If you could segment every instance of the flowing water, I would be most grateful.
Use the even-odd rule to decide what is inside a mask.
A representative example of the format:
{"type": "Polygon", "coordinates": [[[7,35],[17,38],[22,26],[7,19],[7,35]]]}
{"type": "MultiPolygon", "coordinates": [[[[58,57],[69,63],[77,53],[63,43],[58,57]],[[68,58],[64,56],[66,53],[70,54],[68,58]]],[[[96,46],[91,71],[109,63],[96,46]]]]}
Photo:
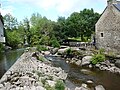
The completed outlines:
{"type": "MultiPolygon", "coordinates": [[[[60,67],[65,70],[68,74],[68,79],[67,77],[66,83],[69,88],[76,88],[74,87],[79,86],[83,83],[85,83],[89,80],[91,80],[95,83],[92,85],[96,85],[100,84],[104,86],[106,90],[120,90],[120,75],[115,74],[105,71],[101,71],[97,69],[82,68],[72,64],[67,64],[64,59],[63,59],[59,57],[47,56],[46,58],[52,61],[54,66],[59,67],[60,67]]],[[[23,52],[23,49],[19,49],[17,50],[11,51],[0,53],[0,79],[4,73],[9,69],[20,56],[23,52]]]]}
{"type": "Polygon", "coordinates": [[[90,86],[103,85],[106,90],[120,90],[120,75],[111,73],[112,72],[105,71],[101,71],[98,69],[94,69],[84,68],[86,67],[82,68],[72,64],[67,64],[64,59],[62,59],[59,57],[53,57],[47,56],[49,57],[45,57],[47,58],[53,62],[54,66],[60,67],[65,70],[68,74],[68,77],[66,83],[69,86],[67,87],[74,88],[76,86],[81,86],[82,83],[87,83],[88,80],[90,80],[94,82],[94,84],[90,86]]]}
{"type": "Polygon", "coordinates": [[[6,71],[10,68],[21,55],[23,53],[24,49],[16,49],[18,50],[13,50],[5,52],[1,52],[0,55],[0,79],[6,71]]]}

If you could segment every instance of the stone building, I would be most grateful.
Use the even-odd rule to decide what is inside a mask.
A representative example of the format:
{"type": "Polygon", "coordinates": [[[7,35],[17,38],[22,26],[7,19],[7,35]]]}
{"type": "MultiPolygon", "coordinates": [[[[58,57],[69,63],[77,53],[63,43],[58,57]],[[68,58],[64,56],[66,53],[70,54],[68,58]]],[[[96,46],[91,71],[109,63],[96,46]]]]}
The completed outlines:
{"type": "Polygon", "coordinates": [[[108,51],[112,52],[116,52],[119,53],[120,51],[120,1],[112,0],[108,0],[107,2],[107,6],[103,12],[100,18],[96,24],[95,27],[96,29],[95,34],[96,32],[96,46],[98,49],[103,48],[107,51],[110,52],[108,51]]]}
{"type": "Polygon", "coordinates": [[[0,13],[0,42],[5,43],[4,30],[4,24],[2,15],[0,13]]]}

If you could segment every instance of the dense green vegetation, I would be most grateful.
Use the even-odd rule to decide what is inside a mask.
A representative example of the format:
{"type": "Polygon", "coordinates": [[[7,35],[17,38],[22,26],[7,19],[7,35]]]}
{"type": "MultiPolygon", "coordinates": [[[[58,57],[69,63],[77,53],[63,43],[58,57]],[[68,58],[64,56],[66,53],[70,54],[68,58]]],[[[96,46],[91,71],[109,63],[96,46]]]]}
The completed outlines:
{"type": "Polygon", "coordinates": [[[91,63],[94,64],[95,64],[105,61],[105,52],[104,54],[105,50],[103,49],[99,49],[96,54],[93,55],[91,63]]]}
{"type": "Polygon", "coordinates": [[[86,41],[91,38],[91,34],[93,34],[95,30],[95,24],[100,16],[97,12],[96,14],[93,9],[84,9],[83,11],[77,12],[73,12],[68,18],[62,17],[58,17],[58,19],[55,23],[55,21],[48,20],[46,17],[42,17],[39,13],[34,13],[32,14],[30,19],[26,18],[23,21],[19,22],[18,22],[16,18],[9,14],[7,14],[3,17],[4,19],[5,27],[6,45],[13,47],[11,48],[16,48],[21,47],[25,45],[31,46],[42,45],[49,45],[55,47],[59,47],[63,40],[70,38],[76,38],[81,40],[79,41],[86,41]]]}
{"type": "Polygon", "coordinates": [[[4,44],[0,43],[0,51],[4,50],[3,49],[3,45],[4,44]]]}

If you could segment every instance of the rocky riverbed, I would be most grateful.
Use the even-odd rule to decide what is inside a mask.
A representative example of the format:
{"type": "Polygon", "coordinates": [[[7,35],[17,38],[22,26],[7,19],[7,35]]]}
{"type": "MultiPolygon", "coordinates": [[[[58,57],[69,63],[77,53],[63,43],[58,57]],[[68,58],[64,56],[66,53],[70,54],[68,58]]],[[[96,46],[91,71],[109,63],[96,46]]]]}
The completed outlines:
{"type": "MultiPolygon", "coordinates": [[[[16,62],[4,75],[1,79],[0,82],[0,90],[55,90],[53,89],[58,90],[56,89],[55,88],[58,81],[59,81],[64,84],[67,77],[67,73],[59,67],[54,67],[51,63],[51,62],[45,59],[44,56],[45,55],[58,55],[55,53],[64,53],[65,50],[69,49],[69,47],[68,47],[64,50],[65,49],[56,49],[58,48],[53,49],[53,50],[52,54],[51,51],[43,51],[40,53],[41,52],[31,51],[27,50],[16,62]]],[[[90,60],[92,56],[90,55],[86,55],[82,56],[82,58],[76,55],[75,56],[71,58],[67,58],[66,61],[68,63],[77,64],[75,65],[82,66],[86,66],[86,65],[90,68],[92,68],[93,67],[90,62],[90,60]]],[[[90,89],[88,85],[94,83],[94,81],[90,80],[88,80],[87,83],[82,83],[80,87],[77,87],[73,89],[69,88],[66,87],[65,90],[105,90],[105,88],[101,85],[96,85],[91,88],[90,89]]],[[[117,71],[119,74],[119,68],[116,67],[115,64],[110,63],[112,62],[105,61],[107,62],[103,62],[98,64],[97,63],[95,67],[99,68],[102,67],[101,71],[102,70],[104,70],[110,69],[110,72],[111,71],[116,73],[117,71]],[[117,69],[111,69],[109,68],[115,67],[117,69]],[[110,67],[106,69],[105,67],[110,67]]],[[[76,50],[78,50],[79,49],[73,48],[76,50]]],[[[62,89],[60,90],[64,90],[65,89],[62,89]]],[[[82,73],[82,70],[81,71],[82,73]]]]}
{"type": "Polygon", "coordinates": [[[76,47],[65,47],[63,48],[58,50],[55,55],[60,54],[60,56],[61,56],[66,59],[66,62],[69,63],[75,64],[82,67],[82,66],[86,66],[90,68],[98,68],[103,71],[104,70],[105,71],[109,71],[113,73],[117,73],[120,74],[120,57],[119,59],[117,55],[117,59],[112,58],[112,60],[111,60],[108,58],[102,62],[100,62],[95,65],[92,64],[91,61],[93,55],[94,55],[93,51],[88,49],[89,50],[81,50],[80,48],[76,47]],[[67,53],[65,52],[69,49],[71,49],[73,51],[71,55],[70,53],[69,56],[67,51],[67,53]]]}
{"type": "Polygon", "coordinates": [[[67,73],[64,72],[61,68],[53,67],[50,63],[46,61],[44,62],[37,60],[38,59],[34,56],[34,52],[25,52],[16,62],[3,76],[0,81],[0,90],[46,90],[47,85],[48,86],[51,87],[55,87],[55,83],[56,84],[58,80],[61,80],[62,83],[67,77],[67,73]]]}

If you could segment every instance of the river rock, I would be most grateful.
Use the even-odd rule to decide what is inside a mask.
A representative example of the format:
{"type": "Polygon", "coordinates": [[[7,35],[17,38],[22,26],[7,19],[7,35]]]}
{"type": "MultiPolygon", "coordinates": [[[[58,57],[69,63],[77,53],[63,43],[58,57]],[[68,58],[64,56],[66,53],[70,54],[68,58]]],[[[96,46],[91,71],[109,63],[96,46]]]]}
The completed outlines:
{"type": "Polygon", "coordinates": [[[59,49],[57,48],[55,48],[51,50],[51,54],[56,54],[57,53],[59,49]]]}
{"type": "Polygon", "coordinates": [[[90,63],[89,68],[92,68],[92,65],[90,63]]]}
{"type": "Polygon", "coordinates": [[[95,88],[95,90],[105,90],[105,88],[101,85],[97,85],[95,88]]]}
{"type": "Polygon", "coordinates": [[[116,66],[119,68],[120,68],[120,60],[116,60],[115,65],[116,66]]]}
{"type": "Polygon", "coordinates": [[[70,48],[68,47],[64,48],[58,50],[58,54],[62,54],[68,49],[70,48]]]}
{"type": "Polygon", "coordinates": [[[0,88],[4,87],[3,86],[3,84],[0,84],[0,88]]]}
{"type": "Polygon", "coordinates": [[[74,63],[79,66],[81,64],[81,60],[78,60],[78,61],[74,63]]]}
{"type": "Polygon", "coordinates": [[[87,84],[82,84],[81,87],[76,87],[75,90],[90,90],[87,86],[87,84]]]}
{"type": "Polygon", "coordinates": [[[82,64],[82,66],[85,65],[89,65],[91,61],[92,56],[86,56],[82,58],[81,66],[82,64]]]}
{"type": "Polygon", "coordinates": [[[89,89],[82,87],[76,87],[75,90],[89,90],[89,89]]]}
{"type": "MultiPolygon", "coordinates": [[[[35,90],[47,90],[45,88],[41,86],[37,86],[35,90]]],[[[31,90],[32,90],[32,89],[31,88],[31,90]]]]}
{"type": "Polygon", "coordinates": [[[87,83],[89,84],[93,84],[94,82],[90,80],[88,80],[87,83]]]}
{"type": "Polygon", "coordinates": [[[50,51],[44,51],[44,55],[49,55],[50,53],[50,51]]]}
{"type": "Polygon", "coordinates": [[[86,88],[87,88],[87,84],[84,84],[84,83],[80,86],[86,88]]]}
{"type": "Polygon", "coordinates": [[[99,68],[100,66],[100,64],[98,62],[95,66],[99,68]]]}
{"type": "Polygon", "coordinates": [[[52,87],[55,86],[56,82],[55,81],[47,80],[45,81],[49,84],[48,85],[52,87]]]}

